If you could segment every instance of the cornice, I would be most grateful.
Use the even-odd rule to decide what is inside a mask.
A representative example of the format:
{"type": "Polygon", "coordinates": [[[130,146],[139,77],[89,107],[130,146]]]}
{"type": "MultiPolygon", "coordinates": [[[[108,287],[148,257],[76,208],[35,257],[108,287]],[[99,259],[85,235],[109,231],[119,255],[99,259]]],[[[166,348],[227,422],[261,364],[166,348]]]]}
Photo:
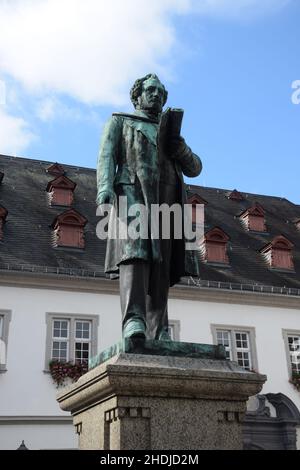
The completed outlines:
{"type": "Polygon", "coordinates": [[[55,424],[72,424],[72,417],[68,416],[30,416],[15,415],[11,416],[0,416],[0,425],[9,424],[50,424],[48,423],[55,424]]]}
{"type": "MultiPolygon", "coordinates": [[[[72,292],[78,292],[95,294],[114,295],[119,295],[119,284],[118,280],[113,280],[103,277],[94,278],[90,277],[73,277],[53,274],[33,273],[25,273],[4,271],[0,271],[0,286],[67,291],[72,292]]],[[[171,288],[169,298],[193,301],[262,306],[300,309],[300,296],[287,295],[270,293],[239,291],[217,288],[181,285],[177,285],[171,288]]]]}

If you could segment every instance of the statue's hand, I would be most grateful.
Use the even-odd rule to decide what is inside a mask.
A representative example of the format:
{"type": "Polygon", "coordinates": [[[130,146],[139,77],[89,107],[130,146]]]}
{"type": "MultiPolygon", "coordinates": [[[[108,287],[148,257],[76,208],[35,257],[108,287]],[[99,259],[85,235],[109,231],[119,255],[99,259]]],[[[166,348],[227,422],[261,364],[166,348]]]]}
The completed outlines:
{"type": "Polygon", "coordinates": [[[180,136],[172,138],[171,138],[169,142],[168,141],[167,151],[170,157],[176,159],[178,155],[182,150],[185,145],[185,143],[184,139],[180,136]]]}
{"type": "Polygon", "coordinates": [[[113,204],[114,198],[114,193],[113,193],[109,191],[104,191],[100,193],[97,200],[98,205],[107,204],[113,204]]]}

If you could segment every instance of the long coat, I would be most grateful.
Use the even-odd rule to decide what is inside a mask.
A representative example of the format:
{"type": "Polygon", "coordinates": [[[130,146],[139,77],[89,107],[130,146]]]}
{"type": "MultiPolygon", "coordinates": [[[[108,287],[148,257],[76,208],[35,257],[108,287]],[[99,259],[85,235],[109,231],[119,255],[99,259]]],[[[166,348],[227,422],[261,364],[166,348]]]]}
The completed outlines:
{"type": "MultiPolygon", "coordinates": [[[[110,222],[110,231],[118,233],[120,218],[119,196],[127,196],[129,208],[132,204],[144,204],[150,213],[151,204],[161,204],[162,202],[159,197],[160,173],[160,163],[162,158],[166,158],[163,148],[167,142],[162,142],[163,133],[159,128],[159,123],[152,121],[140,112],[140,114],[128,115],[117,113],[113,114],[105,127],[102,137],[97,168],[97,203],[103,192],[111,194],[114,198],[114,208],[110,222]]],[[[160,248],[160,240],[149,237],[145,240],[141,237],[137,239],[122,239],[118,237],[108,238],[105,265],[105,272],[111,274],[118,274],[118,267],[120,263],[135,259],[139,259],[151,262],[160,262],[162,254],[160,248]]],[[[183,174],[190,177],[199,176],[202,166],[200,158],[192,152],[182,138],[173,160],[178,178],[179,190],[179,201],[182,205],[187,203],[186,193],[183,178],[183,174]]],[[[184,274],[199,275],[198,263],[194,252],[185,250],[185,240],[182,239],[174,245],[174,253],[172,252],[170,271],[170,285],[174,285],[184,274]]],[[[127,225],[132,221],[127,215],[127,225]]]]}

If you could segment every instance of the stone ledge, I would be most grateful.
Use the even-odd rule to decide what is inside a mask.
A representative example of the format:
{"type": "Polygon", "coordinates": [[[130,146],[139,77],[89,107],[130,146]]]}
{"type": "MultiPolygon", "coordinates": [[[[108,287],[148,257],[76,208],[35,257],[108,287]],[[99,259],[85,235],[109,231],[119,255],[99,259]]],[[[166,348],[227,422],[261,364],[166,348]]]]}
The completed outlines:
{"type": "Polygon", "coordinates": [[[110,396],[132,396],[180,398],[197,398],[217,400],[229,398],[233,401],[247,400],[249,396],[260,392],[267,377],[262,375],[246,371],[237,364],[229,361],[180,357],[142,355],[121,353],[91,370],[80,378],[77,383],[66,388],[58,394],[57,399],[63,410],[70,411],[74,414],[96,402],[98,403],[110,396]]]}

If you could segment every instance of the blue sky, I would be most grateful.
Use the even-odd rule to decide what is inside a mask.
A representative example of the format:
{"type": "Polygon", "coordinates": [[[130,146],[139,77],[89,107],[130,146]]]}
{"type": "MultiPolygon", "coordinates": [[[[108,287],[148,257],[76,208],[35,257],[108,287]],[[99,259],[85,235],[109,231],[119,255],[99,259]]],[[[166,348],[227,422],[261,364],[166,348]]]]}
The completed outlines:
{"type": "Polygon", "coordinates": [[[132,110],[128,92],[135,79],[149,72],[156,72],[169,90],[169,106],[185,108],[183,134],[190,146],[203,159],[203,173],[191,183],[285,197],[300,205],[298,175],[300,168],[299,150],[300,106],[292,102],[292,95],[300,96],[292,87],[293,82],[300,79],[300,0],[152,0],[112,0],[108,2],[101,0],[0,0],[0,26],[2,33],[0,44],[0,153],[95,168],[103,123],[113,111],[132,110]]]}

